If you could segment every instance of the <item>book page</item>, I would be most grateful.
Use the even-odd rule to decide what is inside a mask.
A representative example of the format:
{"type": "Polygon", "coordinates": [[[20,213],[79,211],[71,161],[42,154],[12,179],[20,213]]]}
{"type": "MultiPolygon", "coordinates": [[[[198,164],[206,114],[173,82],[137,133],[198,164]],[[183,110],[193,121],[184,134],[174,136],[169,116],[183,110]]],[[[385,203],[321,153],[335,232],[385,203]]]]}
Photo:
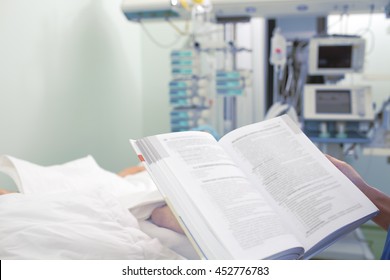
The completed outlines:
{"type": "MultiPolygon", "coordinates": [[[[164,163],[173,173],[179,183],[176,187],[171,185],[167,191],[172,195],[167,194],[174,207],[176,205],[171,196],[180,197],[184,200],[183,190],[201,213],[203,220],[234,258],[241,259],[259,259],[266,258],[288,249],[302,247],[282,223],[279,216],[267,203],[258,190],[252,186],[250,182],[230,157],[220,146],[211,135],[200,132],[186,132],[182,133],[168,134],[148,137],[148,141],[154,142],[151,146],[159,152],[154,162],[148,162],[151,166],[164,163]],[[172,188],[177,188],[174,194],[172,188]]],[[[191,224],[197,218],[192,216],[196,211],[192,209],[182,210],[187,213],[180,213],[192,233],[200,228],[201,221],[191,224]]],[[[299,248],[292,258],[296,258],[303,250],[299,248]]],[[[215,256],[220,259],[225,256],[215,256]]]]}
{"type": "Polygon", "coordinates": [[[271,204],[279,211],[299,239],[308,249],[339,228],[371,213],[376,209],[370,201],[325,157],[289,118],[281,117],[238,129],[223,137],[220,142],[257,186],[260,191],[269,199],[271,204]]]}

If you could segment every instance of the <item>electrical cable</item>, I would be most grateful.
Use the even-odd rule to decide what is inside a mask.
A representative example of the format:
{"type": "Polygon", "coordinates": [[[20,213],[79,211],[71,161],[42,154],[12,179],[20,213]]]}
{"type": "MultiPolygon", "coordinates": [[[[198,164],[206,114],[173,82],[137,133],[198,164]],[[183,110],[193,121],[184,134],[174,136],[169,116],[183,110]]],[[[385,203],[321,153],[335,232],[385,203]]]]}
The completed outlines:
{"type": "Polygon", "coordinates": [[[153,36],[146,27],[143,23],[144,22],[140,21],[139,22],[143,30],[149,39],[155,44],[159,47],[162,48],[169,48],[173,47],[176,43],[178,43],[182,36],[178,35],[172,42],[165,44],[164,44],[160,42],[155,38],[153,36]]]}
{"type": "Polygon", "coordinates": [[[185,36],[189,35],[189,20],[185,21],[185,30],[183,31],[168,18],[166,20],[173,29],[180,35],[185,36]]]}

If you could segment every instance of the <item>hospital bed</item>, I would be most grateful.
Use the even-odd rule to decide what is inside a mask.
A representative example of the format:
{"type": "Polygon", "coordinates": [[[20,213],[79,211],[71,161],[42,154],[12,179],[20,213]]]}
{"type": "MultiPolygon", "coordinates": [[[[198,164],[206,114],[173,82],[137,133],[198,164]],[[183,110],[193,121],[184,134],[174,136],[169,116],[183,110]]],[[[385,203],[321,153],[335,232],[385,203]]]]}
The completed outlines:
{"type": "MultiPolygon", "coordinates": [[[[10,176],[14,181],[20,193],[0,195],[0,259],[108,259],[195,259],[199,258],[188,239],[183,235],[168,229],[156,226],[149,218],[154,208],[164,205],[164,201],[148,174],[144,171],[123,178],[101,168],[91,156],[83,158],[60,165],[45,167],[8,156],[1,156],[0,161],[0,170],[10,176]]],[[[374,259],[359,229],[332,246],[316,257],[319,259],[374,259]]]]}
{"type": "Polygon", "coordinates": [[[156,226],[148,219],[153,209],[164,204],[163,199],[146,172],[142,172],[122,178],[99,167],[95,160],[90,156],[60,165],[45,167],[8,156],[1,156],[0,161],[0,170],[10,176],[15,182],[20,193],[0,195],[0,259],[101,259],[198,259],[197,255],[186,237],[173,231],[156,226]]]}

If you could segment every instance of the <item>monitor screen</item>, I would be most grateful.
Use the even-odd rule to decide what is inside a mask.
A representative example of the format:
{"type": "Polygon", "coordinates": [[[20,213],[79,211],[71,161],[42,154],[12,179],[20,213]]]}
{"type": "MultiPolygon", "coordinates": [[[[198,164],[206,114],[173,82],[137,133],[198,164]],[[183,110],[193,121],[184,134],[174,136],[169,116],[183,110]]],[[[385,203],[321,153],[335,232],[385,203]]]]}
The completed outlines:
{"type": "Polygon", "coordinates": [[[333,114],[352,114],[351,95],[351,90],[317,90],[315,98],[316,109],[316,113],[333,114]]]}
{"type": "Polygon", "coordinates": [[[352,45],[335,46],[335,45],[328,46],[320,45],[318,51],[318,63],[317,67],[320,69],[348,69],[352,67],[352,45]]]}

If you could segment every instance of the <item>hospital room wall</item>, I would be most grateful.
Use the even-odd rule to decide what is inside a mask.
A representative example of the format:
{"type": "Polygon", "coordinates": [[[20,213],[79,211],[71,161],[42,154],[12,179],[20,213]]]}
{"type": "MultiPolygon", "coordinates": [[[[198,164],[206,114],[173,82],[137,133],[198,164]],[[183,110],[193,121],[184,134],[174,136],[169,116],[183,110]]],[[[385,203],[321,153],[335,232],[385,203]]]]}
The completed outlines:
{"type": "MultiPolygon", "coordinates": [[[[121,0],[0,0],[0,154],[7,154],[43,165],[58,164],[91,154],[101,166],[114,172],[137,162],[128,142],[129,137],[137,138],[143,134],[142,109],[142,83],[140,31],[139,26],[126,20],[120,9],[121,0]]],[[[13,188],[12,183],[5,175],[0,174],[0,187],[13,188]]]]}

